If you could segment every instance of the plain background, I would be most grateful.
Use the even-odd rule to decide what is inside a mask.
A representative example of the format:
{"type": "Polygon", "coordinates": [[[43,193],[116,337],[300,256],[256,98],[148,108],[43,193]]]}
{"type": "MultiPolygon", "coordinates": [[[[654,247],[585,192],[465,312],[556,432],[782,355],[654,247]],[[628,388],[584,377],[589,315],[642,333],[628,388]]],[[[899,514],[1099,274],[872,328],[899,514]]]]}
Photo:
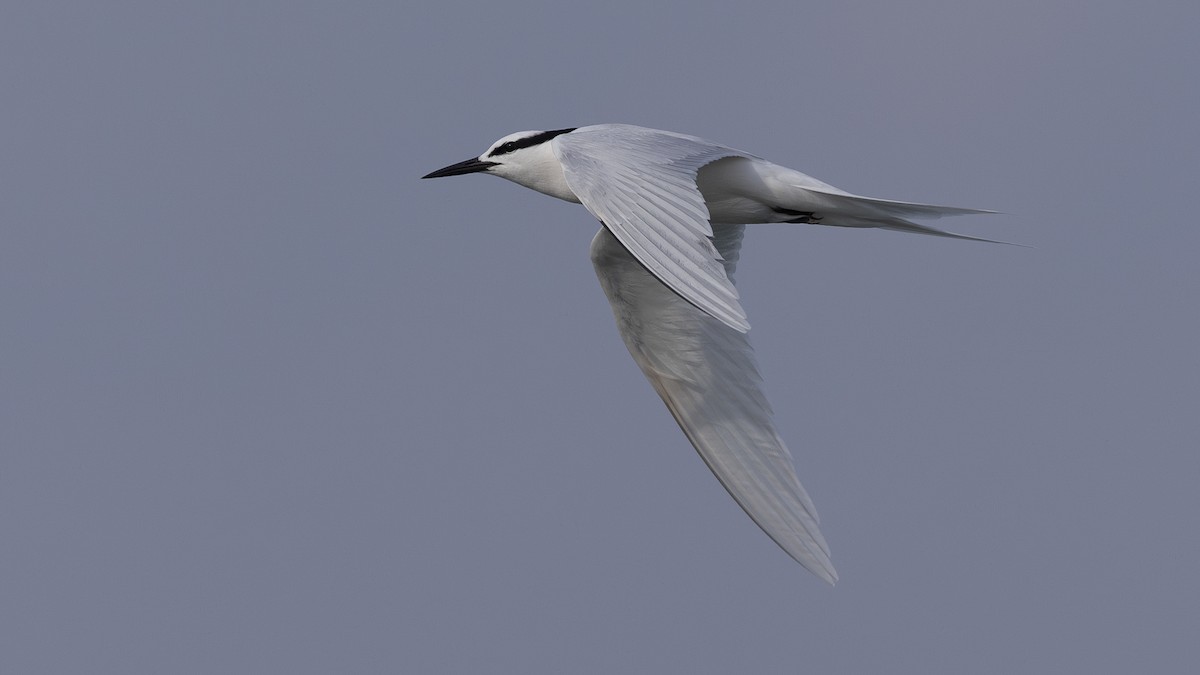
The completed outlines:
{"type": "Polygon", "coordinates": [[[1200,173],[1200,10],[1195,2],[502,2],[8,2],[0,13],[0,671],[7,673],[1063,673],[1196,672],[1200,629],[1200,376],[1196,196],[1200,173]],[[476,155],[505,133],[622,121],[696,134],[769,158],[860,194],[1002,210],[1005,214],[940,222],[955,231],[1028,244],[1027,248],[808,226],[757,226],[748,233],[738,277],[779,424],[819,510],[842,581],[832,589],[788,559],[745,517],[694,454],[621,345],[586,256],[596,223],[583,209],[486,177],[418,181],[428,171],[476,155]]]}

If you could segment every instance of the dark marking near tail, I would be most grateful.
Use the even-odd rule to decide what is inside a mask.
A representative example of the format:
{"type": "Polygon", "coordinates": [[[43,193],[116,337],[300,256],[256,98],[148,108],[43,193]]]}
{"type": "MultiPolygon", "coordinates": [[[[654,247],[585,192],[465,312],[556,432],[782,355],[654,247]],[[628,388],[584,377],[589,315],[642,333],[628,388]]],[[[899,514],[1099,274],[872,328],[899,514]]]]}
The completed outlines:
{"type": "Polygon", "coordinates": [[[781,222],[805,224],[811,223],[815,224],[821,222],[821,217],[816,215],[815,212],[807,212],[799,211],[777,207],[771,207],[774,212],[782,216],[789,216],[790,218],[781,222]]]}

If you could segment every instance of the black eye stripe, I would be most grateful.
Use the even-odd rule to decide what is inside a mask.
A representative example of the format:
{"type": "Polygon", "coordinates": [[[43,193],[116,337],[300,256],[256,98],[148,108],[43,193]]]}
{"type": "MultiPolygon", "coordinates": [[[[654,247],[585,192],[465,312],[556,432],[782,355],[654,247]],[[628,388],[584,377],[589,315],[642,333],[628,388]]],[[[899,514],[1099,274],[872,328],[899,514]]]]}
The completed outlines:
{"type": "Polygon", "coordinates": [[[535,146],[545,142],[557,136],[574,131],[576,128],[562,129],[542,132],[528,137],[507,142],[492,150],[488,155],[493,157],[512,152],[519,149],[535,146]]]}

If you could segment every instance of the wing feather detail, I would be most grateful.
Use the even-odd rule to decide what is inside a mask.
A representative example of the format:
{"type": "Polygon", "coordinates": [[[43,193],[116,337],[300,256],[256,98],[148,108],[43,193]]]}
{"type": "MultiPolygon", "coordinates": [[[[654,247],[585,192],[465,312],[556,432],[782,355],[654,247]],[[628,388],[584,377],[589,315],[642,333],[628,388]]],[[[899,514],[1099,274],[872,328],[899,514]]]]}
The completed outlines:
{"type": "Polygon", "coordinates": [[[700,168],[717,159],[745,154],[689,136],[625,125],[598,125],[555,137],[551,142],[569,188],[647,270],[684,299],[734,329],[744,332],[750,328],[733,283],[728,278],[713,242],[708,210],[695,181],[700,168]]]}
{"type": "MultiPolygon", "coordinates": [[[[742,509],[793,559],[831,584],[837,579],[826,543],[820,532],[815,507],[796,476],[791,455],[773,426],[771,408],[761,388],[761,378],[747,336],[698,308],[647,270],[631,250],[604,226],[592,241],[591,258],[601,284],[613,310],[620,333],[632,356],[703,460],[742,509]]],[[[714,225],[714,246],[724,258],[723,268],[731,284],[744,229],[743,225],[714,225]]]]}

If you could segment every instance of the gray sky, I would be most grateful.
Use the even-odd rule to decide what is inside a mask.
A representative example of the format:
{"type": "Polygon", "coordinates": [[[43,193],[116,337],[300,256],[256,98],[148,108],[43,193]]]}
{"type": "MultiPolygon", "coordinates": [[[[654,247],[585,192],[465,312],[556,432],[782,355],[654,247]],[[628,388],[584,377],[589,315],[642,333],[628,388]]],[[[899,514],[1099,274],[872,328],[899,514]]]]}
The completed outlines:
{"type": "Polygon", "coordinates": [[[609,3],[9,2],[0,9],[0,603],[0,672],[15,673],[891,672],[896,673],[1192,672],[1200,663],[1200,489],[1200,282],[1194,197],[1200,173],[1200,54],[1196,3],[847,2],[609,3]],[[621,345],[585,252],[597,224],[584,210],[487,177],[420,182],[423,173],[477,154],[505,133],[622,121],[706,136],[870,196],[997,209],[1007,214],[942,222],[955,231],[1030,244],[1024,248],[808,226],[762,226],[749,230],[738,277],[779,424],[817,506],[842,581],[832,589],[787,558],[735,505],[693,452],[621,345]]]}

